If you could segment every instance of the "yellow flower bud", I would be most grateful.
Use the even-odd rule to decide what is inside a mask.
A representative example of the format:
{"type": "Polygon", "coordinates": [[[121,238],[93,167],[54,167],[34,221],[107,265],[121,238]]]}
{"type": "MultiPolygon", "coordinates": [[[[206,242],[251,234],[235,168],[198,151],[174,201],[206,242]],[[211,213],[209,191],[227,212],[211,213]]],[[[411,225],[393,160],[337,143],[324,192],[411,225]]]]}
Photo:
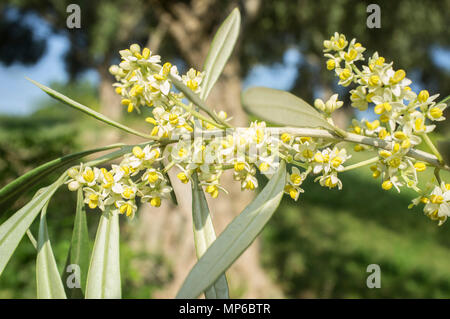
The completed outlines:
{"type": "Polygon", "coordinates": [[[85,181],[89,183],[93,181],[94,181],[95,175],[92,169],[91,168],[87,168],[83,174],[82,176],[85,181]]]}
{"type": "Polygon", "coordinates": [[[426,170],[426,168],[427,168],[425,163],[421,162],[417,162],[414,164],[414,168],[415,168],[417,172],[422,172],[426,170]]]}
{"type": "Polygon", "coordinates": [[[128,187],[122,192],[122,195],[124,198],[131,199],[135,197],[135,195],[133,189],[132,189],[128,187]]]}
{"type": "Polygon", "coordinates": [[[130,50],[133,54],[140,53],[140,49],[141,50],[139,45],[137,44],[133,44],[130,46],[130,50]]]}
{"type": "Polygon", "coordinates": [[[390,190],[393,186],[392,182],[389,180],[387,180],[383,182],[382,185],[382,189],[386,190],[390,190]]]}
{"type": "Polygon", "coordinates": [[[281,140],[286,143],[290,141],[291,139],[291,137],[289,133],[283,133],[281,136],[281,140]]]}
{"type": "Polygon", "coordinates": [[[177,174],[177,178],[183,183],[186,184],[189,180],[187,176],[184,172],[181,172],[177,174]]]}
{"type": "Polygon", "coordinates": [[[436,119],[440,118],[443,114],[442,110],[441,109],[437,107],[434,107],[430,109],[430,113],[431,117],[434,117],[432,118],[436,119]]]}
{"type": "Polygon", "coordinates": [[[345,69],[340,73],[339,77],[341,80],[345,80],[349,78],[351,75],[351,71],[349,69],[345,69]]]}
{"type": "Polygon", "coordinates": [[[153,171],[148,173],[148,178],[147,178],[149,183],[153,184],[154,183],[157,181],[158,181],[159,177],[156,171],[153,171]]]}
{"type": "Polygon", "coordinates": [[[394,131],[394,137],[398,139],[403,140],[407,138],[406,134],[404,132],[400,131],[396,131],[395,133],[394,131]]]}
{"type": "Polygon", "coordinates": [[[156,125],[157,123],[155,119],[151,117],[148,117],[144,120],[147,122],[151,124],[156,125]]]}
{"type": "Polygon", "coordinates": [[[134,104],[133,103],[129,103],[127,108],[127,112],[131,113],[132,112],[134,108],[134,104]]]}
{"type": "Polygon", "coordinates": [[[373,75],[371,76],[370,77],[368,83],[371,86],[375,86],[379,84],[380,80],[380,79],[377,75],[373,75]]]}
{"type": "Polygon", "coordinates": [[[298,174],[295,173],[290,176],[290,178],[291,182],[295,185],[300,185],[302,181],[302,177],[298,174]]]}
{"type": "Polygon", "coordinates": [[[405,78],[406,74],[404,70],[401,69],[396,71],[390,80],[391,85],[392,84],[396,84],[403,80],[405,78]]]}
{"type": "Polygon", "coordinates": [[[145,154],[142,149],[142,148],[138,146],[134,146],[132,150],[133,155],[137,157],[138,158],[142,159],[145,155],[145,154]]]}
{"type": "Polygon", "coordinates": [[[142,52],[142,56],[144,59],[148,59],[150,57],[151,53],[151,52],[148,48],[144,48],[142,52]]]}
{"type": "Polygon", "coordinates": [[[127,99],[122,99],[121,102],[122,105],[124,105],[128,106],[131,102],[131,100],[127,99]]]}
{"type": "Polygon", "coordinates": [[[351,49],[349,52],[344,54],[344,57],[347,62],[349,62],[355,59],[356,59],[357,55],[357,51],[355,49],[351,49]]]}
{"type": "Polygon", "coordinates": [[[333,70],[335,68],[336,64],[334,59],[329,59],[328,61],[327,59],[326,65],[328,70],[333,70]]]}
{"type": "Polygon", "coordinates": [[[259,165],[259,169],[261,172],[265,172],[268,171],[269,167],[269,164],[265,162],[263,162],[259,165]]]}
{"type": "Polygon", "coordinates": [[[419,93],[418,97],[417,97],[419,102],[423,103],[427,101],[429,97],[429,92],[427,90],[423,90],[419,93]]]}
{"type": "Polygon", "coordinates": [[[293,187],[289,190],[289,194],[291,198],[295,200],[296,199],[299,192],[298,191],[298,190],[293,187]]]}
{"type": "Polygon", "coordinates": [[[151,206],[155,207],[159,207],[161,204],[161,198],[159,197],[155,197],[151,199],[150,202],[151,206]]]}

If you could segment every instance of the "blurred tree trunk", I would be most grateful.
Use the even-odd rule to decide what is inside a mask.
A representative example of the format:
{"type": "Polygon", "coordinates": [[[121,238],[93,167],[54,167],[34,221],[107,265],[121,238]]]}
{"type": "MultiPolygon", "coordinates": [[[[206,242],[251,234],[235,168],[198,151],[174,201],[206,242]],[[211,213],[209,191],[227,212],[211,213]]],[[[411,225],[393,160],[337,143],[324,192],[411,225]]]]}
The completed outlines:
{"type": "MultiPolygon", "coordinates": [[[[143,206],[139,215],[141,219],[139,229],[136,234],[136,242],[145,243],[148,249],[162,253],[168,258],[173,266],[173,281],[154,297],[174,297],[190,270],[197,260],[193,240],[193,229],[191,213],[191,186],[182,184],[177,180],[175,173],[170,175],[179,203],[178,207],[167,201],[164,205],[157,209],[153,209],[148,204],[143,206]]],[[[208,7],[215,1],[193,1],[193,9],[184,4],[173,5],[172,12],[162,11],[158,12],[162,23],[161,27],[166,28],[169,35],[175,40],[181,54],[189,66],[201,70],[213,36],[208,31],[208,7]]],[[[259,243],[257,239],[227,272],[231,295],[235,297],[254,298],[260,298],[281,297],[281,292],[270,280],[261,267],[259,255],[259,243]]],[[[207,101],[208,105],[217,111],[225,110],[229,116],[233,117],[232,123],[236,126],[243,126],[248,124],[246,116],[240,105],[241,82],[240,63],[235,51],[207,101]]],[[[221,232],[232,219],[238,215],[253,198],[254,193],[246,191],[241,191],[239,182],[234,182],[231,171],[225,173],[221,180],[223,186],[228,190],[229,194],[220,194],[218,198],[212,199],[207,195],[209,205],[217,235],[221,232]]]]}
{"type": "Polygon", "coordinates": [[[109,68],[101,67],[98,70],[100,77],[99,93],[100,105],[100,112],[112,119],[116,120],[120,118],[122,113],[123,109],[120,104],[121,99],[119,95],[115,93],[113,86],[113,78],[107,69],[109,68]]]}

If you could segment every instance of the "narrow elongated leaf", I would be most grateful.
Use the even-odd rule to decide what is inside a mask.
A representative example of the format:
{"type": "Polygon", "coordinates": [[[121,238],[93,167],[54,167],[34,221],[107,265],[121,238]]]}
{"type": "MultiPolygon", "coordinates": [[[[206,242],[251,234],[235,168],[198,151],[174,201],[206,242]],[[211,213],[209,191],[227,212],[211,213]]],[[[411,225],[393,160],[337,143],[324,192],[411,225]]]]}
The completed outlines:
{"type": "Polygon", "coordinates": [[[222,72],[224,67],[232,52],[239,34],[240,26],[240,13],[238,8],[235,8],[219,28],[214,37],[204,65],[205,76],[202,82],[202,91],[199,97],[205,101],[212,88],[222,72]]]}
{"type": "MultiPolygon", "coordinates": [[[[199,186],[198,181],[197,174],[194,172],[192,186],[192,208],[194,232],[194,238],[197,256],[199,259],[203,255],[211,244],[215,241],[216,237],[208,206],[203,189],[199,186]]],[[[213,299],[217,298],[221,299],[225,299],[229,298],[228,283],[225,274],[222,274],[212,286],[205,290],[205,297],[208,299],[213,299]]]]}
{"type": "Polygon", "coordinates": [[[173,204],[177,206],[178,205],[178,201],[174,190],[172,184],[170,177],[165,171],[164,173],[163,173],[167,181],[167,185],[171,187],[172,189],[170,193],[171,201],[172,199],[173,204]]]}
{"type": "Polygon", "coordinates": [[[1,275],[10,258],[24,235],[34,220],[41,210],[58,188],[59,186],[63,184],[66,178],[66,174],[63,174],[56,182],[42,189],[41,193],[14,214],[0,226],[0,275],[1,275]]]}
{"type": "Polygon", "coordinates": [[[93,249],[87,278],[86,291],[85,295],[87,299],[116,299],[121,298],[120,260],[119,245],[119,225],[118,214],[107,211],[105,211],[100,218],[99,224],[93,249]]]}
{"type": "MultiPolygon", "coordinates": [[[[225,65],[235,45],[239,33],[240,23],[240,12],[236,7],[219,28],[213,40],[205,62],[204,68],[205,76],[202,82],[202,91],[200,95],[200,100],[205,100],[222,72],[225,65]]],[[[214,241],[216,237],[209,210],[204,193],[198,182],[197,174],[194,173],[192,183],[192,209],[194,229],[194,238],[197,256],[199,258],[205,253],[207,249],[214,241]]],[[[214,298],[229,298],[228,285],[225,274],[222,274],[209,288],[205,290],[205,297],[209,299],[214,298]]]]}
{"type": "Polygon", "coordinates": [[[37,299],[66,299],[66,295],[64,289],[50,242],[47,229],[46,216],[48,200],[41,212],[38,241],[38,249],[36,267],[37,299]]]}
{"type": "Polygon", "coordinates": [[[94,118],[131,134],[132,134],[149,139],[155,139],[155,137],[139,132],[133,129],[115,121],[100,113],[82,104],[77,102],[62,94],[33,80],[26,78],[31,82],[37,86],[50,96],[55,99],[88,115],[94,118]]]}
{"type": "Polygon", "coordinates": [[[242,104],[245,110],[261,119],[271,123],[285,126],[306,127],[312,127],[310,128],[321,127],[327,129],[335,130],[333,126],[329,124],[327,120],[313,107],[303,100],[288,92],[264,87],[254,87],[245,91],[242,96],[242,104]]]}
{"type": "Polygon", "coordinates": [[[278,206],[282,196],[286,177],[286,169],[283,161],[278,170],[265,187],[251,203],[245,208],[243,212],[232,221],[208,249],[192,269],[183,284],[176,298],[195,298],[213,284],[221,274],[223,274],[232,264],[247,248],[255,239],[272,216],[278,206]]]}
{"type": "Polygon", "coordinates": [[[205,102],[201,99],[199,95],[194,92],[189,88],[181,81],[177,79],[173,76],[169,74],[169,76],[175,87],[183,93],[187,99],[191,102],[197,107],[204,111],[213,119],[218,123],[222,122],[212,110],[211,108],[207,106],[205,102]]]}
{"type": "Polygon", "coordinates": [[[0,204],[13,199],[21,194],[23,190],[29,188],[39,181],[45,176],[66,165],[76,160],[91,154],[115,148],[121,147],[125,144],[115,144],[107,146],[84,151],[63,156],[43,164],[26,173],[0,189],[0,204]]]}
{"type": "Polygon", "coordinates": [[[68,295],[72,298],[82,298],[84,290],[86,286],[86,280],[89,266],[90,248],[86,215],[85,206],[83,202],[83,193],[81,187],[77,193],[77,200],[76,213],[75,217],[70,249],[69,250],[63,277],[65,281],[70,280],[69,276],[73,274],[67,271],[69,265],[77,265],[80,271],[79,275],[80,283],[79,281],[80,287],[79,288],[75,285],[72,287],[65,286],[68,295]]]}

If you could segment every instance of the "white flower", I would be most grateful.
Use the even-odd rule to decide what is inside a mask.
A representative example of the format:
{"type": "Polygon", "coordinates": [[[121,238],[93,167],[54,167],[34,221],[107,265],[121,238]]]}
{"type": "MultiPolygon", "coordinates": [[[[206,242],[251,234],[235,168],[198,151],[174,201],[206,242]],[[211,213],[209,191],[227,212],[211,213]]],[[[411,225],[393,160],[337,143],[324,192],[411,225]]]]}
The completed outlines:
{"type": "Polygon", "coordinates": [[[436,186],[429,196],[428,195],[428,200],[424,208],[424,213],[434,220],[439,220],[439,225],[445,222],[450,215],[450,184],[441,183],[441,186],[436,186]]]}

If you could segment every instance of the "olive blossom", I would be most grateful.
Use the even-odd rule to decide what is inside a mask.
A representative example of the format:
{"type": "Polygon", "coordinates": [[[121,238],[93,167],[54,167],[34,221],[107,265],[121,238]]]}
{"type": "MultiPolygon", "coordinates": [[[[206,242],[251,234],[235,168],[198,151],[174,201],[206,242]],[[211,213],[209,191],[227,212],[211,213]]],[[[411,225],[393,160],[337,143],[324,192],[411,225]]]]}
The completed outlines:
{"type": "MultiPolygon", "coordinates": [[[[274,135],[264,121],[253,121],[249,127],[220,131],[220,126],[214,120],[229,121],[228,115],[222,111],[212,111],[216,118],[208,119],[195,112],[191,105],[184,104],[185,93],[173,91],[174,80],[180,81],[195,94],[201,94],[204,74],[192,68],[180,76],[177,68],[167,61],[161,66],[161,56],[153,55],[147,47],[142,50],[139,45],[133,45],[128,49],[120,51],[122,62],[109,68],[117,81],[114,86],[128,112],[147,107],[151,108],[152,116],[144,119],[151,125],[150,135],[160,139],[179,138],[176,143],[166,145],[167,155],[163,155],[159,144],[133,147],[131,153],[125,154],[120,165],[114,165],[110,171],[81,165],[68,170],[68,188],[73,191],[82,187],[88,207],[104,210],[109,204],[122,214],[133,217],[137,208],[135,200],[139,197],[157,208],[172,190],[165,173],[172,168],[177,170],[177,178],[186,185],[196,172],[199,183],[212,198],[219,197],[220,191],[227,192],[221,184],[221,178],[226,170],[232,169],[234,180],[240,182],[242,190],[255,190],[259,185],[255,175],[258,171],[270,178],[282,159],[294,165],[286,178],[285,193],[296,201],[304,191],[300,186],[310,174],[318,176],[314,179],[323,187],[341,189],[343,185],[337,174],[347,170],[344,165],[351,158],[345,147],[336,144],[326,138],[303,136],[281,131],[280,135],[274,135]],[[164,157],[169,163],[164,170],[160,164],[164,157]],[[215,134],[201,134],[209,131],[215,134]],[[193,133],[201,135],[192,138],[193,133]]],[[[372,106],[378,118],[371,121],[353,119],[350,131],[357,135],[383,140],[390,147],[378,148],[377,157],[369,161],[373,178],[381,178],[381,186],[385,191],[394,188],[398,191],[405,186],[420,192],[418,186],[418,174],[428,168],[426,164],[409,156],[409,152],[425,139],[425,134],[434,130],[435,125],[430,123],[445,120],[443,112],[448,106],[444,103],[436,103],[437,94],[431,96],[426,89],[417,94],[410,89],[411,81],[404,70],[394,70],[392,62],[388,63],[376,52],[365,61],[365,48],[354,39],[349,42],[343,34],[336,33],[323,43],[327,70],[333,70],[339,79],[339,84],[345,87],[355,85],[350,91],[352,106],[361,110],[372,106]]],[[[450,213],[445,203],[447,196],[437,188],[428,195],[423,195],[421,202],[427,203],[424,209],[426,215],[443,222],[450,213]],[[442,204],[439,196],[443,196],[442,204]]],[[[338,94],[333,94],[328,100],[316,99],[313,104],[332,123],[331,114],[344,104],[338,100],[338,94]]],[[[373,146],[361,144],[355,146],[355,151],[371,150],[373,146]]],[[[348,169],[364,164],[350,165],[348,169]]]]}

